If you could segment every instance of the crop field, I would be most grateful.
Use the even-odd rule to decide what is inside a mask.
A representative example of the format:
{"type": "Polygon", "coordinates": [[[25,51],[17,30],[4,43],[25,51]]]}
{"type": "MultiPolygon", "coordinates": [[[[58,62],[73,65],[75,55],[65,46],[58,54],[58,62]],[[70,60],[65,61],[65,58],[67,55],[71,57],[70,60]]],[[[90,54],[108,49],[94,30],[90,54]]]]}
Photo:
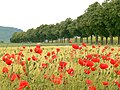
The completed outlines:
{"type": "Polygon", "coordinates": [[[120,47],[116,46],[111,46],[107,45],[103,46],[99,45],[94,45],[90,46],[85,44],[86,43],[78,44],[70,43],[70,46],[42,46],[38,44],[35,46],[30,46],[4,47],[0,47],[0,90],[120,90],[120,47]]]}

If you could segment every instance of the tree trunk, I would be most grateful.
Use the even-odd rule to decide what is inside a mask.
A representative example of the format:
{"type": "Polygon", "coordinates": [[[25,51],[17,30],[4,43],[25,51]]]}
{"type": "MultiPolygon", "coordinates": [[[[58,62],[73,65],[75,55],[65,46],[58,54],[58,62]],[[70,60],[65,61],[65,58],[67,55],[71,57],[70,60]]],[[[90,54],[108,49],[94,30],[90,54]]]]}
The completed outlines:
{"type": "Polygon", "coordinates": [[[42,42],[41,38],[39,41],[42,42]]]}
{"type": "Polygon", "coordinates": [[[113,37],[114,36],[110,35],[110,44],[113,45],[113,37]]]}
{"type": "Polygon", "coordinates": [[[56,42],[59,43],[59,40],[57,38],[56,42]]]}
{"type": "Polygon", "coordinates": [[[65,42],[65,37],[64,39],[64,44],[65,42]]]}
{"type": "Polygon", "coordinates": [[[63,43],[63,39],[61,37],[60,39],[60,43],[63,43]]]}
{"type": "Polygon", "coordinates": [[[106,37],[106,46],[108,43],[108,37],[106,37]]]}
{"type": "Polygon", "coordinates": [[[55,42],[58,43],[58,39],[56,39],[55,42]]]}
{"type": "Polygon", "coordinates": [[[120,43],[120,35],[118,35],[118,46],[120,43]]]}
{"type": "Polygon", "coordinates": [[[61,37],[61,43],[63,43],[63,39],[61,37]]]}
{"type": "Polygon", "coordinates": [[[92,46],[92,36],[91,34],[91,39],[90,43],[92,46]]]}
{"type": "Polygon", "coordinates": [[[63,43],[63,38],[61,38],[61,43],[63,43]]]}
{"type": "Polygon", "coordinates": [[[57,43],[57,40],[55,40],[55,43],[57,43]]]}
{"type": "Polygon", "coordinates": [[[69,37],[67,40],[68,44],[70,40],[70,39],[69,37]]]}
{"type": "Polygon", "coordinates": [[[101,45],[103,45],[103,36],[101,36],[101,45]]]}
{"type": "Polygon", "coordinates": [[[83,37],[81,35],[80,39],[80,43],[84,42],[83,41],[83,37]]]}
{"type": "Polygon", "coordinates": [[[48,42],[49,44],[49,39],[48,42]]]}
{"type": "Polygon", "coordinates": [[[59,40],[60,44],[61,42],[61,37],[59,40]]]}
{"type": "Polygon", "coordinates": [[[88,45],[88,35],[86,38],[86,42],[88,45]]]}
{"type": "Polygon", "coordinates": [[[96,44],[98,44],[98,35],[96,35],[96,44]]]}
{"type": "Polygon", "coordinates": [[[52,40],[52,44],[53,42],[55,40],[52,40]]]}
{"type": "Polygon", "coordinates": [[[75,43],[77,43],[77,37],[75,37],[75,43]]]}

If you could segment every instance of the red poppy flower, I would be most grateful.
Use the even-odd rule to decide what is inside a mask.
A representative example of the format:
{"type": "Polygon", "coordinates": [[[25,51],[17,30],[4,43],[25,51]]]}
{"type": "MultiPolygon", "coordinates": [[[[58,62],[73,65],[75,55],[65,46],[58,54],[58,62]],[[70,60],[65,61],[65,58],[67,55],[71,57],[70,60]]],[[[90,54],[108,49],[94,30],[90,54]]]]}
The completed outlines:
{"type": "Polygon", "coordinates": [[[98,54],[92,54],[97,58],[101,56],[98,54]]]}
{"type": "Polygon", "coordinates": [[[120,70],[116,73],[119,75],[120,75],[120,70]]]}
{"type": "Polygon", "coordinates": [[[3,67],[2,72],[4,73],[8,73],[8,71],[9,71],[7,67],[3,67]]]}
{"type": "Polygon", "coordinates": [[[64,68],[59,66],[58,69],[59,72],[63,72],[64,68]]]}
{"type": "Polygon", "coordinates": [[[92,82],[92,80],[87,79],[86,82],[86,84],[91,84],[92,82]]]}
{"type": "Polygon", "coordinates": [[[92,86],[88,86],[88,89],[91,90],[97,90],[95,86],[93,84],[92,86]]]}
{"type": "Polygon", "coordinates": [[[23,49],[27,48],[25,47],[27,46],[22,46],[23,49]]]}
{"type": "Polygon", "coordinates": [[[22,51],[18,52],[18,55],[23,56],[24,56],[22,51]]]}
{"type": "Polygon", "coordinates": [[[34,50],[30,49],[30,53],[31,52],[34,50]]]}
{"type": "Polygon", "coordinates": [[[57,57],[58,56],[54,54],[52,57],[52,60],[56,59],[57,57]]]}
{"type": "Polygon", "coordinates": [[[35,48],[34,51],[39,54],[42,54],[42,49],[40,48],[35,48]]]}
{"type": "Polygon", "coordinates": [[[60,48],[56,48],[57,54],[60,50],[60,48]]]}
{"type": "Polygon", "coordinates": [[[32,59],[29,57],[28,60],[29,61],[32,59]]]}
{"type": "Polygon", "coordinates": [[[42,54],[42,50],[39,45],[36,45],[35,49],[34,50],[36,53],[41,54],[42,54]]]}
{"type": "Polygon", "coordinates": [[[49,53],[48,51],[47,56],[50,56],[50,52],[49,53]]]}
{"type": "Polygon", "coordinates": [[[102,51],[102,54],[105,50],[104,48],[102,51]]]}
{"type": "Polygon", "coordinates": [[[83,41],[82,46],[86,47],[87,46],[86,43],[85,44],[83,41]]]}
{"type": "Polygon", "coordinates": [[[120,70],[116,71],[115,71],[117,75],[120,75],[120,70]]]}
{"type": "Polygon", "coordinates": [[[93,46],[92,44],[92,48],[95,48],[94,44],[93,46]]]}
{"type": "Polygon", "coordinates": [[[86,66],[91,67],[95,64],[91,61],[89,60],[88,60],[87,59],[86,66]]]}
{"type": "Polygon", "coordinates": [[[90,67],[91,71],[94,71],[98,68],[95,67],[90,67]]]}
{"type": "Polygon", "coordinates": [[[49,59],[49,63],[52,63],[54,61],[51,59],[49,59]]]}
{"type": "Polygon", "coordinates": [[[53,79],[54,81],[55,76],[56,77],[53,73],[50,77],[51,82],[53,79]]]}
{"type": "Polygon", "coordinates": [[[44,74],[44,79],[48,79],[48,75],[46,74],[44,74]]]}
{"type": "Polygon", "coordinates": [[[106,60],[108,61],[112,58],[109,57],[107,57],[106,60]]]}
{"type": "Polygon", "coordinates": [[[2,58],[3,61],[5,61],[11,58],[11,55],[7,53],[8,54],[5,54],[2,58]]]}
{"type": "Polygon", "coordinates": [[[85,65],[85,63],[80,57],[78,63],[83,66],[85,65]]]}
{"type": "Polygon", "coordinates": [[[72,44],[72,48],[77,49],[79,49],[79,45],[77,44],[72,44]]]}
{"type": "Polygon", "coordinates": [[[63,74],[61,72],[59,75],[60,78],[63,78],[63,74]]]}
{"type": "Polygon", "coordinates": [[[82,46],[79,46],[79,50],[83,49],[82,48],[82,46]]]}
{"type": "Polygon", "coordinates": [[[113,66],[116,62],[114,59],[111,59],[110,62],[113,66]]]}
{"type": "Polygon", "coordinates": [[[21,80],[19,86],[18,90],[22,90],[24,88],[28,86],[29,87],[30,87],[28,82],[24,80],[22,82],[21,80]]]}
{"type": "Polygon", "coordinates": [[[33,55],[32,58],[33,61],[35,61],[39,59],[33,55]]]}
{"type": "Polygon", "coordinates": [[[120,83],[117,84],[117,85],[120,90],[120,83]]]}
{"type": "Polygon", "coordinates": [[[61,84],[62,82],[62,78],[55,77],[53,80],[54,84],[61,84]]]}
{"type": "Polygon", "coordinates": [[[105,81],[101,83],[105,86],[108,86],[109,84],[110,83],[105,81]]]}
{"type": "Polygon", "coordinates": [[[107,69],[108,67],[108,65],[106,64],[100,64],[100,68],[103,69],[107,69]]]}
{"type": "Polygon", "coordinates": [[[25,61],[21,61],[20,63],[23,67],[24,66],[26,62],[25,61]]]}
{"type": "Polygon", "coordinates": [[[107,45],[103,48],[107,49],[109,46],[107,45]]]}
{"type": "Polygon", "coordinates": [[[69,75],[73,76],[74,72],[74,69],[72,68],[68,68],[70,69],[66,70],[69,75]]]}
{"type": "Polygon", "coordinates": [[[42,63],[42,67],[45,68],[49,67],[48,66],[48,64],[44,63],[42,63]]]}
{"type": "Polygon", "coordinates": [[[14,73],[13,73],[10,78],[11,81],[14,81],[17,77],[18,76],[14,73]]]}
{"type": "Polygon", "coordinates": [[[15,54],[11,54],[11,58],[15,59],[16,58],[15,54]]]}
{"type": "Polygon", "coordinates": [[[11,65],[12,64],[12,60],[8,59],[5,61],[7,65],[11,65]]]}
{"type": "Polygon", "coordinates": [[[120,65],[117,63],[115,63],[114,66],[116,68],[120,65]]]}
{"type": "Polygon", "coordinates": [[[107,57],[103,55],[102,58],[104,60],[106,60],[107,57]]]}
{"type": "Polygon", "coordinates": [[[92,72],[90,70],[84,69],[84,71],[86,74],[90,74],[92,72]]]}
{"type": "Polygon", "coordinates": [[[111,48],[111,51],[114,51],[114,48],[111,48]]]}
{"type": "Polygon", "coordinates": [[[67,63],[62,61],[61,60],[59,64],[61,68],[62,68],[66,67],[67,63]]]}
{"type": "Polygon", "coordinates": [[[37,43],[36,48],[40,48],[42,47],[38,44],[37,43]]]}
{"type": "Polygon", "coordinates": [[[90,54],[89,53],[86,57],[89,59],[92,59],[92,55],[90,54]]]}
{"type": "Polygon", "coordinates": [[[56,54],[54,53],[56,52],[52,51],[52,55],[56,54]]]}
{"type": "Polygon", "coordinates": [[[95,62],[100,62],[100,59],[98,58],[92,58],[92,61],[95,62]]]}

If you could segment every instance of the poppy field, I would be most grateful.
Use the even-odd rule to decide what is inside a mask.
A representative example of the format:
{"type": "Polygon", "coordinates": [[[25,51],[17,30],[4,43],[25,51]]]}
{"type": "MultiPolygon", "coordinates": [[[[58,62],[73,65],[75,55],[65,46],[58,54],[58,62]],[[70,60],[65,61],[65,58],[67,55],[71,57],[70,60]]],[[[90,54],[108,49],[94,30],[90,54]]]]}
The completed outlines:
{"type": "Polygon", "coordinates": [[[120,47],[114,46],[104,45],[106,46],[99,45],[101,44],[97,45],[88,46],[84,43],[80,44],[77,44],[71,43],[71,46],[41,46],[38,44],[34,47],[25,46],[19,47],[0,47],[0,90],[120,90],[120,47]]]}

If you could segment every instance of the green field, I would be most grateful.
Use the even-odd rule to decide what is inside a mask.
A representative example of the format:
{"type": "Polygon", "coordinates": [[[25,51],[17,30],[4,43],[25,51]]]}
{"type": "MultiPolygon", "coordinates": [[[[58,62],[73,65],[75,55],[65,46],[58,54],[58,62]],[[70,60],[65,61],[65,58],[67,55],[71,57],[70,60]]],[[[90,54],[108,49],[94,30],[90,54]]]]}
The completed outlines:
{"type": "MultiPolygon", "coordinates": [[[[70,43],[66,40],[65,39],[65,43],[60,43],[60,41],[58,40],[54,40],[53,44],[51,41],[48,43],[44,43],[46,42],[41,43],[37,42],[42,46],[71,46],[71,43],[70,43]]],[[[27,46],[36,46],[37,43],[0,43],[0,47],[17,47],[15,46],[19,47],[24,45],[27,46]]],[[[77,42],[75,42],[75,38],[73,38],[69,39],[73,42],[72,43],[79,43],[77,44],[81,45],[80,40],[80,38],[77,39],[77,42]]],[[[120,46],[120,45],[117,44],[117,37],[114,37],[114,39],[113,43],[114,41],[113,46],[120,46]]],[[[90,43],[90,38],[89,36],[87,45],[91,45],[91,44],[90,43]]],[[[93,42],[92,46],[93,45],[95,45],[95,38],[94,36],[92,42],[93,42]]],[[[103,38],[103,45],[106,45],[105,42],[105,38],[103,38]]],[[[108,44],[107,45],[110,45],[110,38],[108,38],[108,44]]],[[[83,38],[83,42],[87,43],[86,42],[86,38],[83,38]]],[[[100,43],[101,43],[100,38],[99,36],[98,41],[100,43]]]]}

